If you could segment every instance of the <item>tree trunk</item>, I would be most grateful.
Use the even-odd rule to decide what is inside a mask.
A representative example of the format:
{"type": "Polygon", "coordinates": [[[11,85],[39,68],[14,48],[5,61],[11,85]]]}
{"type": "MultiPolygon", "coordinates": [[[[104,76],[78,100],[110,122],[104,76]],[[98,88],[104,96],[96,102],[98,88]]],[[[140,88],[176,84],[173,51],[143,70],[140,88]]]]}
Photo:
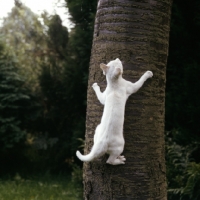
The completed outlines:
{"type": "Polygon", "coordinates": [[[91,86],[95,82],[99,83],[102,92],[106,86],[106,80],[99,66],[102,63],[107,63],[111,60],[118,58],[123,61],[124,71],[123,77],[127,80],[134,82],[138,80],[143,73],[147,70],[151,70],[154,74],[153,78],[147,81],[142,88],[137,93],[132,95],[127,102],[125,113],[124,131],[125,143],[125,148],[123,154],[127,159],[125,165],[113,166],[106,164],[107,155],[104,156],[92,162],[84,163],[84,198],[88,200],[109,200],[113,199],[154,200],[167,200],[166,184],[164,134],[165,94],[165,83],[166,79],[165,75],[168,50],[168,44],[170,24],[171,0],[99,0],[96,17],[93,44],[90,66],[87,103],[86,139],[85,154],[89,153],[93,143],[93,137],[96,127],[100,122],[103,110],[103,106],[99,102],[91,86]]]}

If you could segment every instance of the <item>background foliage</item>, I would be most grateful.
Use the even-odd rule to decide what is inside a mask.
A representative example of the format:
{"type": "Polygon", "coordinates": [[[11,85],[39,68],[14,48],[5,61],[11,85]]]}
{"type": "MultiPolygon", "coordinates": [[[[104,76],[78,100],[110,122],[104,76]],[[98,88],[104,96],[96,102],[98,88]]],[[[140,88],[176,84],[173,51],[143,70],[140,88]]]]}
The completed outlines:
{"type": "Polygon", "coordinates": [[[12,8],[12,10],[7,17],[3,19],[3,24],[0,30],[0,34],[2,35],[3,39],[6,43],[9,50],[11,52],[16,56],[19,63],[20,63],[19,72],[23,77],[25,79],[25,83],[33,90],[37,90],[38,84],[38,77],[41,71],[40,63],[44,60],[43,57],[47,48],[47,37],[46,33],[44,35],[45,29],[42,25],[38,19],[40,17],[33,13],[30,9],[24,5],[20,5],[12,8]]]}
{"type": "MultiPolygon", "coordinates": [[[[0,128],[0,138],[1,150],[0,157],[3,162],[0,167],[2,173],[6,172],[13,173],[17,171],[24,173],[48,171],[53,172],[65,172],[74,169],[75,179],[79,179],[80,170],[74,163],[81,165],[75,157],[75,151],[83,143],[77,138],[84,138],[85,127],[86,99],[87,84],[89,63],[93,32],[94,20],[97,0],[66,0],[66,5],[71,15],[71,21],[76,25],[70,32],[64,27],[58,15],[50,16],[44,12],[42,16],[38,16],[25,6],[20,4],[15,6],[0,28],[1,39],[0,46],[0,128]]],[[[200,139],[199,116],[200,110],[199,101],[200,97],[199,86],[200,58],[199,54],[200,50],[200,4],[198,0],[190,2],[185,0],[174,0],[172,11],[170,39],[169,54],[167,70],[166,101],[166,152],[167,174],[169,192],[168,200],[184,199],[200,199],[199,189],[200,185],[200,139]]]]}
{"type": "Polygon", "coordinates": [[[25,134],[22,128],[24,124],[22,124],[25,120],[27,114],[26,110],[30,100],[30,97],[27,95],[28,91],[23,87],[24,81],[22,77],[17,73],[18,67],[17,69],[17,64],[15,58],[8,53],[1,41],[0,46],[0,72],[1,70],[0,77],[0,88],[1,92],[0,97],[0,114],[1,112],[0,121],[0,140],[1,140],[0,144],[1,150],[5,150],[7,148],[12,148],[15,144],[19,143],[20,139],[23,138],[24,134],[25,134]]]}
{"type": "Polygon", "coordinates": [[[191,2],[179,0],[174,0],[172,11],[169,53],[167,71],[166,102],[166,151],[167,173],[169,192],[168,200],[178,200],[176,199],[188,200],[200,199],[200,195],[199,191],[200,185],[200,179],[199,172],[200,166],[200,126],[199,128],[200,120],[199,114],[200,112],[200,107],[199,103],[200,95],[199,89],[200,81],[199,77],[200,67],[200,58],[199,54],[200,50],[200,42],[199,38],[200,30],[200,2],[197,0],[191,2]]]}
{"type": "MultiPolygon", "coordinates": [[[[15,168],[13,172],[18,171],[27,172],[36,172],[39,170],[49,170],[53,172],[72,170],[74,163],[74,152],[82,144],[78,138],[83,138],[85,130],[86,98],[88,72],[93,30],[93,24],[96,6],[96,2],[92,2],[88,1],[66,1],[66,6],[68,6],[75,27],[69,33],[66,27],[62,27],[62,21],[58,15],[50,16],[44,12],[41,16],[37,16],[28,8],[24,5],[19,3],[14,7],[8,17],[4,19],[0,32],[5,43],[7,51],[11,53],[16,61],[17,69],[16,76],[20,77],[21,81],[18,90],[9,92],[13,94],[14,92],[18,94],[22,89],[27,98],[26,102],[22,102],[24,114],[16,117],[16,121],[9,121],[13,127],[16,122],[19,134],[13,131],[11,133],[7,132],[6,137],[15,138],[17,142],[12,144],[12,148],[8,149],[9,142],[4,142],[2,146],[6,151],[1,155],[4,161],[1,172],[6,171],[12,172],[7,166],[12,166],[15,162],[15,168]],[[5,158],[9,155],[9,159],[5,158]],[[26,107],[27,103],[28,109],[26,107]]],[[[7,112],[9,119],[12,119],[12,112],[7,112]]],[[[5,67],[6,72],[8,75],[9,68],[5,67]]],[[[6,62],[2,56],[1,61],[6,62]]],[[[1,92],[5,99],[5,93],[1,92]]],[[[16,110],[21,111],[18,107],[16,110]]],[[[1,118],[6,120],[4,116],[1,118]]],[[[14,83],[15,87],[18,86],[14,83]]]]}

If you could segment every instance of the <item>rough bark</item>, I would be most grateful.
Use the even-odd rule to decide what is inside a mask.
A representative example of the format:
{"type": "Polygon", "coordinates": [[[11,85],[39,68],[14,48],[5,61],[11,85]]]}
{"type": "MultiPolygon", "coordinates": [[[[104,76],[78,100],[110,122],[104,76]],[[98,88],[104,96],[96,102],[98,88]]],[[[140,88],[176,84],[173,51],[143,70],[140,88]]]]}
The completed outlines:
{"type": "Polygon", "coordinates": [[[168,50],[169,28],[170,20],[171,4],[171,0],[99,0],[96,17],[88,85],[87,110],[86,133],[86,141],[85,154],[89,152],[93,144],[93,137],[96,126],[99,124],[102,114],[103,106],[99,103],[91,86],[95,82],[99,83],[102,91],[106,88],[106,79],[98,65],[101,63],[108,63],[109,61],[118,57],[123,61],[124,71],[123,77],[133,82],[137,81],[142,74],[147,70],[152,70],[154,74],[153,78],[147,81],[141,90],[129,98],[126,105],[124,129],[125,147],[123,154],[127,160],[125,165],[113,166],[106,164],[107,154],[93,162],[84,164],[84,198],[88,200],[134,199],[135,200],[167,200],[166,187],[166,178],[164,152],[164,128],[165,84],[166,79],[165,75],[168,50]]]}

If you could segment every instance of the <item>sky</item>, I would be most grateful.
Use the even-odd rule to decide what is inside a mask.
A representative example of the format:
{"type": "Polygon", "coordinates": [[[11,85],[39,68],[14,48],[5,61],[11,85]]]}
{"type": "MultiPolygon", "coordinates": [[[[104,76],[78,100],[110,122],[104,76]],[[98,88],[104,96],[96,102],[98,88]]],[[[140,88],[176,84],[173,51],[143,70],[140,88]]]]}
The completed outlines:
{"type": "MultiPolygon", "coordinates": [[[[31,9],[34,13],[39,14],[40,14],[45,10],[50,14],[59,14],[63,22],[63,25],[67,27],[69,29],[73,27],[73,24],[70,22],[69,17],[70,17],[67,10],[66,6],[64,7],[66,4],[64,0],[21,0],[21,2],[31,9]]],[[[0,0],[0,18],[6,17],[8,13],[9,13],[14,5],[14,0],[0,0]]]]}

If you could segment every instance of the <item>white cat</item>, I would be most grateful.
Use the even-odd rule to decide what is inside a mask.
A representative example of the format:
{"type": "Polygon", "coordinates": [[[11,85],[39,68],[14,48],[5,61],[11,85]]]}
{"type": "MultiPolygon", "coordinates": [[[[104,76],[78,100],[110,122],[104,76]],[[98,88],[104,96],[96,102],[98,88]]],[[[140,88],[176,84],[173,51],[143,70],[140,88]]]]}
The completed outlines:
{"type": "Polygon", "coordinates": [[[100,64],[100,68],[103,70],[103,74],[106,75],[107,85],[105,90],[102,94],[99,87],[96,82],[92,86],[96,94],[98,99],[104,106],[103,116],[102,117],[101,122],[97,127],[94,136],[94,144],[91,151],[88,155],[83,155],[78,151],[75,153],[80,160],[88,162],[106,153],[110,155],[106,163],[114,165],[125,164],[125,156],[120,155],[123,151],[125,142],[124,139],[123,134],[124,114],[126,101],[130,95],[138,91],[142,86],[145,81],[153,76],[153,73],[150,71],[145,72],[141,78],[135,83],[129,82],[122,78],[123,68],[121,61],[117,58],[106,65],[104,64],[100,64]]]}

